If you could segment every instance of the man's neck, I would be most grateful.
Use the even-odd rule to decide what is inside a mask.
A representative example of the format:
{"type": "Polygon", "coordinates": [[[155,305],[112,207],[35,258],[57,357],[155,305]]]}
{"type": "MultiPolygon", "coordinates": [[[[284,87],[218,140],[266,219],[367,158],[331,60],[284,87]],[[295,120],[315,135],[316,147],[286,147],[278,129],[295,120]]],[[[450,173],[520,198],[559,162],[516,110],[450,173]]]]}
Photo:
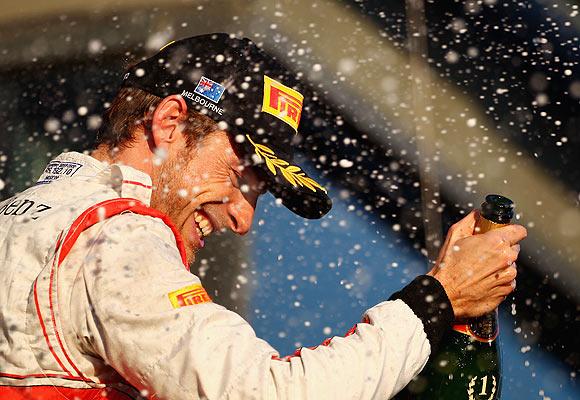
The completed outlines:
{"type": "Polygon", "coordinates": [[[102,162],[105,162],[109,164],[118,164],[130,166],[152,176],[153,171],[152,157],[153,155],[145,141],[138,141],[131,143],[130,147],[120,149],[116,148],[112,148],[106,145],[101,145],[91,153],[92,157],[102,162]]]}
{"type": "Polygon", "coordinates": [[[108,164],[114,164],[116,158],[113,154],[113,153],[108,146],[102,145],[96,149],[91,152],[90,156],[102,162],[104,162],[108,164]]]}

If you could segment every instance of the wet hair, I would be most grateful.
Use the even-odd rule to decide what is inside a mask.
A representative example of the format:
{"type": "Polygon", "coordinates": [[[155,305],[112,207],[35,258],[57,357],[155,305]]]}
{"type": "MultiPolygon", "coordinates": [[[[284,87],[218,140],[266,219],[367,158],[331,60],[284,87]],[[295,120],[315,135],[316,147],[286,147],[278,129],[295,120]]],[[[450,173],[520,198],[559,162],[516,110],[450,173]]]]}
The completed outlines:
{"type": "MultiPolygon", "coordinates": [[[[134,87],[123,87],[118,92],[103,116],[103,123],[97,135],[95,146],[106,145],[111,149],[116,148],[123,149],[131,146],[135,139],[134,131],[137,127],[150,128],[152,114],[162,99],[155,95],[134,87]]],[[[187,110],[187,117],[184,121],[187,147],[191,147],[212,132],[218,130],[218,125],[214,120],[191,109],[187,110]]]]}

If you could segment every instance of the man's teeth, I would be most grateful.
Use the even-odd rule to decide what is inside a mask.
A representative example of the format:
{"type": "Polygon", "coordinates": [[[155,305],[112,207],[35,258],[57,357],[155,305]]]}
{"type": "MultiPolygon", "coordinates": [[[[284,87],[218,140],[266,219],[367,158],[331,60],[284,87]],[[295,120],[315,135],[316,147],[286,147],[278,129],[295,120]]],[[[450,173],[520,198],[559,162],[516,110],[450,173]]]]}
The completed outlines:
{"type": "Polygon", "coordinates": [[[212,226],[209,220],[200,214],[196,212],[194,212],[194,217],[196,224],[197,233],[201,236],[207,236],[213,231],[212,226]]]}

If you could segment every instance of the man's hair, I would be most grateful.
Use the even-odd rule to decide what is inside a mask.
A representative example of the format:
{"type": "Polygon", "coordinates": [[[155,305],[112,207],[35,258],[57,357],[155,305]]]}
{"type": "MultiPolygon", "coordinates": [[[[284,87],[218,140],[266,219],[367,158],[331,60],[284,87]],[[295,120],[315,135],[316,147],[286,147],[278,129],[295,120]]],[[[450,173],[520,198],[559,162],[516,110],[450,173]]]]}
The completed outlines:
{"type": "MultiPolygon", "coordinates": [[[[118,92],[103,116],[103,122],[96,139],[95,146],[106,145],[111,149],[116,148],[122,149],[130,146],[135,139],[134,132],[136,127],[150,128],[152,112],[162,100],[160,97],[134,87],[123,87],[118,92]]],[[[210,133],[219,129],[216,122],[209,117],[188,108],[187,117],[184,121],[187,147],[191,147],[210,133]]]]}

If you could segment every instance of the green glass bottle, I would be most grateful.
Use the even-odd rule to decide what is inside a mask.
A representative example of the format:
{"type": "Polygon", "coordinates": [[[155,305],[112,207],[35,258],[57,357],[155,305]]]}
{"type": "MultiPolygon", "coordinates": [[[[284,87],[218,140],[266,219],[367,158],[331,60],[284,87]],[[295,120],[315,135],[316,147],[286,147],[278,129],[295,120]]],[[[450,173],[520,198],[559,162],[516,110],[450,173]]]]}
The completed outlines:
{"type": "MultiPolygon", "coordinates": [[[[422,372],[401,391],[394,399],[402,400],[500,400],[501,388],[501,357],[498,337],[499,329],[496,309],[492,313],[465,321],[458,321],[443,339],[437,353],[432,355],[422,372]]],[[[511,200],[503,196],[491,194],[486,197],[480,211],[480,216],[476,226],[476,233],[483,233],[509,224],[514,214],[514,206],[511,200]]]]}

